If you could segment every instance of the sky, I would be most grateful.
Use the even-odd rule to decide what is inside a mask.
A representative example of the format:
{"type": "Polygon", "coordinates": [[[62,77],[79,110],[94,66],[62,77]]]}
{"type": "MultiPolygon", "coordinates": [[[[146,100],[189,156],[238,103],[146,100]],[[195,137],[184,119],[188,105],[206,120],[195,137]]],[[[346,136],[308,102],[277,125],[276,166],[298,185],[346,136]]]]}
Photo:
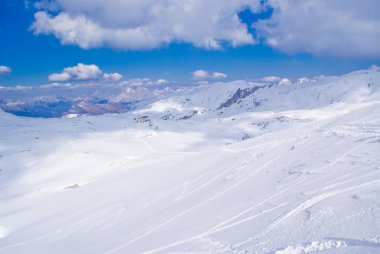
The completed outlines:
{"type": "Polygon", "coordinates": [[[222,80],[253,79],[271,75],[293,78],[323,75],[338,75],[380,64],[380,16],[376,13],[380,8],[380,1],[374,0],[264,0],[124,0],[39,0],[35,1],[21,0],[0,0],[0,86],[31,86],[57,82],[85,82],[89,80],[113,80],[143,78],[184,83],[202,80],[222,80]]]}

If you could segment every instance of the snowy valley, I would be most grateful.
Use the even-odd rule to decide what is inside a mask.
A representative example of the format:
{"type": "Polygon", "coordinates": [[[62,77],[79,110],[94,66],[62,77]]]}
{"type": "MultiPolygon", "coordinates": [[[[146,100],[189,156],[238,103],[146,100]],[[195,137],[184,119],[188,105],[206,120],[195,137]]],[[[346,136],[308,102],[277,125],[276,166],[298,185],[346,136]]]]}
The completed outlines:
{"type": "Polygon", "coordinates": [[[244,253],[289,254],[318,253],[371,254],[380,252],[380,72],[375,70],[361,70],[338,77],[326,77],[285,85],[269,82],[238,81],[197,86],[156,99],[150,103],[137,104],[133,110],[125,113],[43,119],[19,117],[0,111],[0,253],[244,253]]]}

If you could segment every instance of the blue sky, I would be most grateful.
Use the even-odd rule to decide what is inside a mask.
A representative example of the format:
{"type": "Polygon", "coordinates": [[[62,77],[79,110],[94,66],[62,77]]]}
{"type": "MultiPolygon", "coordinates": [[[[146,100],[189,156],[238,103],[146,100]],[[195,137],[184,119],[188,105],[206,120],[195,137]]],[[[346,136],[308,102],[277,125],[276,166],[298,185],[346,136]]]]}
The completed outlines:
{"type": "MultiPolygon", "coordinates": [[[[123,75],[126,79],[148,77],[154,79],[162,78],[167,80],[181,82],[192,82],[192,72],[199,69],[203,69],[212,72],[216,71],[226,73],[229,80],[257,78],[272,75],[294,78],[302,76],[333,75],[340,74],[362,68],[367,68],[373,64],[380,65],[380,59],[377,52],[372,55],[367,52],[362,52],[353,45],[353,50],[358,50],[355,55],[329,54],[327,50],[319,53],[319,45],[309,52],[302,44],[294,51],[293,44],[276,47],[265,42],[265,38],[259,38],[254,44],[246,43],[235,47],[226,41],[222,49],[212,49],[197,45],[196,39],[185,39],[181,42],[177,38],[167,43],[145,48],[135,49],[127,45],[121,48],[105,43],[88,48],[79,43],[67,43],[53,32],[36,35],[31,26],[35,21],[34,14],[41,10],[54,16],[66,11],[70,16],[70,6],[60,6],[58,10],[52,9],[35,8],[34,2],[18,0],[1,0],[0,5],[0,64],[12,68],[12,73],[0,76],[0,85],[36,85],[48,83],[48,76],[53,73],[60,73],[66,67],[74,66],[80,63],[95,64],[105,72],[117,72],[123,75]]],[[[256,29],[249,26],[259,19],[269,19],[273,16],[271,7],[253,14],[251,10],[239,11],[238,15],[250,34],[255,37],[256,29]]],[[[274,32],[278,34],[288,31],[286,27],[274,32]]],[[[87,17],[90,21],[92,17],[89,13],[87,17]]],[[[184,38],[192,36],[184,34],[184,38]]],[[[204,36],[197,33],[195,36],[204,36]]],[[[109,23],[103,26],[108,27],[109,23]]]]}

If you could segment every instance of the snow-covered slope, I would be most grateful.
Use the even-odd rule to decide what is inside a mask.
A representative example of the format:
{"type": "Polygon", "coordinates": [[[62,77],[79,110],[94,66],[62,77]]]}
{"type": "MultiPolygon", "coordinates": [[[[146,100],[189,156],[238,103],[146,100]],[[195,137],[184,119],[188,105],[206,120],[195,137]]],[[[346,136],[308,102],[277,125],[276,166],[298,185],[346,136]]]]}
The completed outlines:
{"type": "Polygon", "coordinates": [[[197,111],[198,115],[205,112],[213,112],[219,115],[232,115],[238,113],[250,111],[280,111],[298,109],[309,109],[322,107],[341,102],[354,103],[360,102],[368,100],[372,100],[373,94],[377,94],[380,88],[373,83],[379,79],[379,72],[375,71],[361,70],[339,77],[325,77],[317,79],[304,83],[296,83],[289,85],[281,85],[273,83],[262,83],[242,81],[236,81],[228,83],[217,83],[210,85],[200,86],[184,93],[182,96],[173,96],[165,100],[161,100],[151,105],[148,111],[155,112],[181,113],[185,114],[190,112],[197,111]]]}
{"type": "Polygon", "coordinates": [[[146,107],[125,114],[55,119],[25,119],[0,112],[0,253],[274,253],[279,254],[304,253],[380,253],[380,72],[359,71],[340,77],[323,78],[312,82],[287,86],[239,81],[226,84],[215,84],[195,88],[189,93],[156,102],[146,107]]]}

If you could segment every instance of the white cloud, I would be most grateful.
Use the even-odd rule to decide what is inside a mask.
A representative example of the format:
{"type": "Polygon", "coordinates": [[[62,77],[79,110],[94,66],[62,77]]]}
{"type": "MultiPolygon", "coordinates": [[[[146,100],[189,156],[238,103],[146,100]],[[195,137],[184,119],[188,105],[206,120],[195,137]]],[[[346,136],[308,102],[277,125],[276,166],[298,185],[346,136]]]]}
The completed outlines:
{"type": "Polygon", "coordinates": [[[4,74],[8,74],[12,72],[12,69],[9,67],[5,66],[1,65],[3,66],[0,66],[0,75],[4,74]]]}
{"type": "Polygon", "coordinates": [[[143,84],[141,85],[146,86],[159,86],[167,83],[167,80],[163,79],[159,79],[155,81],[150,81],[152,80],[145,78],[147,79],[143,79],[143,84]]]}
{"type": "Polygon", "coordinates": [[[83,48],[108,47],[131,50],[142,49],[150,49],[174,42],[181,42],[190,43],[198,47],[209,49],[220,49],[224,43],[234,46],[252,44],[256,42],[253,37],[248,31],[247,25],[239,19],[238,14],[243,9],[248,7],[254,10],[260,9],[260,0],[131,0],[126,1],[114,0],[105,1],[101,0],[84,1],[78,0],[40,0],[35,6],[40,9],[35,15],[35,20],[31,28],[35,34],[52,34],[60,40],[62,44],[71,44],[78,45],[83,48]]]}
{"type": "Polygon", "coordinates": [[[380,17],[378,11],[380,8],[380,1],[376,0],[368,0],[364,1],[352,0],[330,0],[326,1],[316,0],[268,0],[268,2],[274,9],[272,17],[267,20],[262,20],[254,24],[257,33],[269,46],[291,54],[302,52],[310,53],[316,55],[339,57],[380,57],[380,17]]]}
{"type": "Polygon", "coordinates": [[[62,73],[54,73],[50,75],[49,74],[48,80],[49,78],[49,81],[55,82],[59,82],[68,81],[72,79],[72,78],[69,73],[64,72],[62,73]]]}
{"type": "Polygon", "coordinates": [[[158,79],[156,82],[157,85],[161,85],[167,83],[167,80],[163,79],[158,79]]]}
{"type": "Polygon", "coordinates": [[[371,65],[369,68],[369,70],[376,71],[380,71],[380,67],[376,65],[371,65]]]}
{"type": "Polygon", "coordinates": [[[217,79],[222,79],[227,78],[227,74],[219,72],[215,72],[212,74],[212,78],[217,79]]]}
{"type": "Polygon", "coordinates": [[[99,68],[99,67],[93,64],[91,65],[87,65],[80,63],[77,66],[65,68],[62,73],[56,73],[49,75],[49,81],[56,82],[70,81],[97,80],[102,77],[102,72],[99,68]]]}
{"type": "Polygon", "coordinates": [[[264,77],[260,79],[258,79],[260,80],[258,81],[271,83],[278,82],[282,79],[280,77],[274,76],[268,76],[264,77]]]}
{"type": "Polygon", "coordinates": [[[305,77],[302,77],[297,79],[297,83],[302,84],[307,83],[311,81],[309,78],[305,77]]]}
{"type": "Polygon", "coordinates": [[[117,73],[112,73],[110,74],[106,73],[103,75],[103,79],[108,80],[117,81],[121,80],[123,76],[121,74],[117,73]]]}
{"type": "Polygon", "coordinates": [[[290,79],[286,78],[282,78],[279,82],[278,84],[281,85],[291,85],[292,83],[292,81],[290,79]]]}
{"type": "Polygon", "coordinates": [[[192,74],[193,79],[197,80],[214,79],[222,79],[227,78],[227,74],[220,72],[214,72],[211,74],[207,71],[201,69],[194,71],[192,74]]]}
{"type": "Polygon", "coordinates": [[[207,71],[203,70],[199,69],[201,70],[197,70],[192,73],[193,79],[200,80],[209,78],[209,73],[207,71]]]}
{"type": "Polygon", "coordinates": [[[57,11],[59,10],[59,6],[54,1],[48,0],[42,0],[38,2],[36,2],[34,3],[34,7],[37,9],[43,9],[51,11],[57,11]]]}
{"type": "Polygon", "coordinates": [[[221,49],[226,44],[234,47],[252,44],[262,41],[271,47],[290,54],[304,52],[322,56],[345,57],[380,57],[380,16],[378,12],[380,5],[380,1],[376,0],[330,0],[326,1],[316,0],[232,0],[130,0],[126,1],[118,0],[93,0],[89,1],[79,0],[39,0],[35,5],[38,11],[31,29],[35,34],[52,34],[63,44],[77,45],[84,49],[102,47],[130,50],[152,49],[172,43],[190,43],[197,47],[209,49],[221,49]],[[256,34],[250,34],[246,24],[241,21],[238,13],[248,7],[254,14],[264,9],[262,2],[274,10],[270,18],[257,21],[253,25],[256,34]]]}

